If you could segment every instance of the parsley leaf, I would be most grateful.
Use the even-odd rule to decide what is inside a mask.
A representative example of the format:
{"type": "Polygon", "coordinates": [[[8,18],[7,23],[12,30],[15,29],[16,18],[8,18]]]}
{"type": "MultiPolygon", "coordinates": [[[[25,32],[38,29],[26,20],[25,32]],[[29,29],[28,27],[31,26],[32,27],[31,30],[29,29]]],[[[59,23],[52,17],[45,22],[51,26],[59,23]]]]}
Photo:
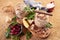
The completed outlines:
{"type": "Polygon", "coordinates": [[[13,26],[17,24],[18,24],[16,20],[17,16],[13,17],[12,20],[11,25],[13,25],[13,26]]]}
{"type": "Polygon", "coordinates": [[[16,23],[18,22],[13,21],[11,23],[12,27],[13,26],[19,23],[16,23]]]}
{"type": "Polygon", "coordinates": [[[20,36],[12,36],[12,39],[15,40],[20,40],[19,37],[20,36]]]}
{"type": "Polygon", "coordinates": [[[26,8],[24,10],[28,13],[30,13],[26,16],[27,18],[28,19],[31,20],[29,19],[34,19],[35,13],[33,7],[32,9],[29,7],[25,7],[26,8]]]}
{"type": "Polygon", "coordinates": [[[27,19],[34,19],[35,13],[34,12],[30,12],[27,16],[27,19]]]}
{"type": "Polygon", "coordinates": [[[8,26],[6,34],[6,38],[10,38],[10,28],[8,26]]]}
{"type": "Polygon", "coordinates": [[[16,21],[17,16],[14,16],[12,19],[12,21],[16,21]]]}
{"type": "Polygon", "coordinates": [[[31,32],[27,31],[26,34],[26,39],[29,40],[32,36],[31,32]]]}
{"type": "Polygon", "coordinates": [[[51,28],[52,24],[48,22],[46,25],[47,28],[51,28]]]}
{"type": "Polygon", "coordinates": [[[29,7],[25,7],[24,9],[25,11],[30,12],[31,10],[29,7]]]}

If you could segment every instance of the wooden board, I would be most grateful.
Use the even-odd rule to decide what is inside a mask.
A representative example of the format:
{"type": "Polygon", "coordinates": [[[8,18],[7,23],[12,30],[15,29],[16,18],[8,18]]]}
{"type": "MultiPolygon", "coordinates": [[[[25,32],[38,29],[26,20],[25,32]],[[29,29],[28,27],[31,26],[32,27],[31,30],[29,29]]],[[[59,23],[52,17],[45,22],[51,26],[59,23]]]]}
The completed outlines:
{"type": "MultiPolygon", "coordinates": [[[[53,16],[51,18],[50,16],[50,21],[53,25],[52,28],[53,26],[51,34],[47,39],[43,39],[37,38],[33,36],[30,40],[60,40],[60,0],[54,0],[55,2],[55,8],[53,12],[52,11],[53,16]]],[[[23,3],[23,0],[0,0],[0,40],[10,40],[12,39],[7,39],[5,38],[5,34],[6,28],[7,28],[9,24],[5,22],[7,21],[6,20],[7,16],[12,17],[13,15],[12,14],[10,15],[6,13],[1,12],[3,11],[2,8],[7,5],[11,5],[10,4],[14,7],[19,3],[23,3]]],[[[48,3],[52,1],[53,0],[35,0],[41,2],[44,6],[48,3]]],[[[24,36],[20,38],[22,39],[20,40],[26,40],[25,36],[24,36]]]]}

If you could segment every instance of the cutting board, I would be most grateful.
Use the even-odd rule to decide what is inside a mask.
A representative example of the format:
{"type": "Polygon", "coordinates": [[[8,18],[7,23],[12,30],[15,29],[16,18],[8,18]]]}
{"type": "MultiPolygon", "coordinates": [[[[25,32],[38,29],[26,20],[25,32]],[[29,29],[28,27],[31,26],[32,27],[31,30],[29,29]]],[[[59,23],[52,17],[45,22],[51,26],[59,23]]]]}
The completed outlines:
{"type": "MultiPolygon", "coordinates": [[[[51,17],[50,18],[50,22],[54,25],[52,27],[54,28],[51,29],[51,33],[49,37],[45,39],[43,39],[37,38],[33,36],[30,40],[60,40],[60,13],[59,15],[60,11],[60,0],[37,0],[35,1],[41,2],[44,6],[48,3],[52,1],[56,2],[55,3],[55,8],[53,12],[52,11],[53,16],[51,17]]],[[[23,0],[0,0],[0,40],[12,40],[10,39],[6,39],[5,37],[5,33],[7,28],[9,24],[7,23],[6,22],[7,15],[10,19],[11,18],[15,15],[11,14],[11,15],[7,13],[3,13],[3,12],[2,8],[7,5],[12,5],[14,7],[19,3],[23,3],[23,0]]],[[[26,40],[26,39],[25,35],[21,37],[21,40],[26,40]]]]}

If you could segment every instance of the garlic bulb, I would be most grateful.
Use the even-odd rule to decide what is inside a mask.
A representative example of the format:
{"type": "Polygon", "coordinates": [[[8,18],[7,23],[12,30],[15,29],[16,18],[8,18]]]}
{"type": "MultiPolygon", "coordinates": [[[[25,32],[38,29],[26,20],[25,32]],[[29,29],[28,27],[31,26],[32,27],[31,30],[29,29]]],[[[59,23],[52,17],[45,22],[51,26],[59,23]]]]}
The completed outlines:
{"type": "Polygon", "coordinates": [[[27,14],[24,12],[24,8],[27,6],[24,4],[18,4],[16,8],[15,7],[16,15],[17,17],[21,19],[27,14]]]}
{"type": "Polygon", "coordinates": [[[54,2],[53,1],[49,3],[48,3],[46,7],[47,8],[54,8],[55,6],[54,2]]]}

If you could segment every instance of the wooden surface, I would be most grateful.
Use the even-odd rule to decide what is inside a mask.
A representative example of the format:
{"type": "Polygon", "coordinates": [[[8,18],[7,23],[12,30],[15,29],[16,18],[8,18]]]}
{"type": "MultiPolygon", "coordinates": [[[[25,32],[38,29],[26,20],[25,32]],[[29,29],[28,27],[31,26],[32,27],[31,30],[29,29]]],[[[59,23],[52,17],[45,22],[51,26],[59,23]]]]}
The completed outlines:
{"type": "MultiPolygon", "coordinates": [[[[60,0],[54,0],[55,2],[55,8],[53,12],[52,11],[53,16],[50,18],[50,22],[53,24],[52,28],[53,26],[51,33],[51,35],[46,39],[41,39],[34,37],[31,38],[31,40],[60,40],[60,0]]],[[[23,3],[23,0],[0,0],[0,40],[10,40],[12,39],[7,39],[5,38],[5,34],[6,28],[7,28],[9,24],[5,22],[7,21],[6,20],[7,16],[10,17],[14,16],[12,15],[14,14],[3,13],[2,10],[3,12],[2,8],[7,5],[12,5],[14,7],[19,3],[23,3]]],[[[44,5],[45,5],[53,0],[36,0],[42,3],[44,5]]],[[[25,40],[26,39],[24,35],[23,37],[20,38],[23,40],[25,40]]]]}

